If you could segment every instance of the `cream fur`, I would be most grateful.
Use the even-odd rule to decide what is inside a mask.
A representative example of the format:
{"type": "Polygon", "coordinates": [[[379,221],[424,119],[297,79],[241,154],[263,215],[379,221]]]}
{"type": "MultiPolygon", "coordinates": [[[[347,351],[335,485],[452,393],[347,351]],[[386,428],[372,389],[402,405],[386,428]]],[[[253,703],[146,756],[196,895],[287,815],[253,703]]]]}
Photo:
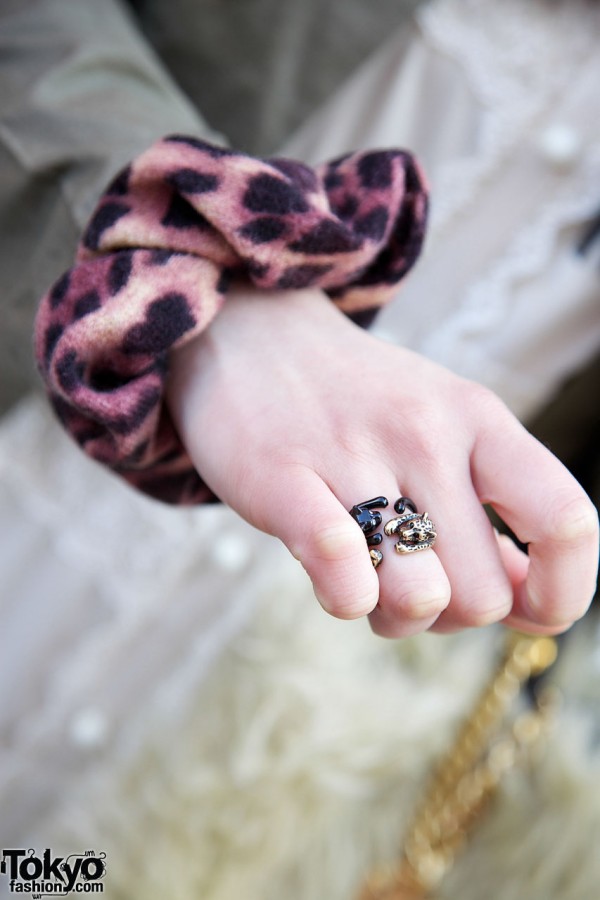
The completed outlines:
{"type": "MultiPolygon", "coordinates": [[[[39,824],[39,844],[67,851],[83,845],[107,851],[106,897],[121,900],[350,900],[374,860],[393,859],[430,763],[449,743],[453,729],[479,690],[502,642],[499,630],[489,629],[447,638],[427,636],[390,643],[372,636],[365,622],[337,622],[319,611],[303,575],[291,563],[261,601],[253,622],[224,655],[192,707],[173,712],[169,726],[156,727],[151,701],[133,717],[126,730],[83,783],[74,783],[61,808],[39,824]]],[[[589,703],[599,699],[598,656],[590,629],[580,629],[564,655],[557,673],[568,699],[545,748],[530,768],[513,772],[439,892],[440,900],[596,900],[600,895],[600,764],[590,748],[589,703]]]]}

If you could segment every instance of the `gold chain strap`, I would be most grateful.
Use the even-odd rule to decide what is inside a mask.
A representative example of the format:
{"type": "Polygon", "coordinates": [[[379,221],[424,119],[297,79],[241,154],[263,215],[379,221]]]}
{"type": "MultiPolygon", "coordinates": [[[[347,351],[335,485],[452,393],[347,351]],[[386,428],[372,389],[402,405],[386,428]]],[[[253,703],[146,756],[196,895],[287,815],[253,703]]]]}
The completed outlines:
{"type": "Polygon", "coordinates": [[[536,700],[536,707],[519,715],[503,737],[498,734],[513,702],[528,679],[545,671],[556,660],[557,644],[552,637],[539,637],[509,632],[504,657],[457,736],[452,747],[437,765],[406,836],[399,864],[377,870],[368,878],[359,895],[359,900],[417,900],[430,896],[452,865],[457,854],[466,841],[469,830],[495,792],[504,774],[522,758],[545,731],[555,704],[555,696],[547,689],[536,700]]]}

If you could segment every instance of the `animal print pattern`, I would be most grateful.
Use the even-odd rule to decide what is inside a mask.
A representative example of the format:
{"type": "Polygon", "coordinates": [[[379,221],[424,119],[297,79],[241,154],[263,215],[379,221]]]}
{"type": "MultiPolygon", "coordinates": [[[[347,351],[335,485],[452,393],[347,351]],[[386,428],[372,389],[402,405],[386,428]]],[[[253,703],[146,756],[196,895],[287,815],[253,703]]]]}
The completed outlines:
{"type": "Polygon", "coordinates": [[[37,361],[56,414],[78,444],[88,453],[149,495],[167,502],[185,504],[216,500],[193,466],[173,426],[162,398],[169,353],[197,336],[219,312],[232,277],[245,278],[260,289],[294,289],[314,286],[325,290],[340,309],[364,325],[394,293],[421,250],[426,219],[427,195],[422,172],[411,154],[397,149],[350,154],[313,169],[289,159],[258,159],[187,136],[172,135],[155,144],[120,173],[101,197],[81,240],[74,268],[64,274],[42,299],[36,321],[35,348],[37,361]]]}

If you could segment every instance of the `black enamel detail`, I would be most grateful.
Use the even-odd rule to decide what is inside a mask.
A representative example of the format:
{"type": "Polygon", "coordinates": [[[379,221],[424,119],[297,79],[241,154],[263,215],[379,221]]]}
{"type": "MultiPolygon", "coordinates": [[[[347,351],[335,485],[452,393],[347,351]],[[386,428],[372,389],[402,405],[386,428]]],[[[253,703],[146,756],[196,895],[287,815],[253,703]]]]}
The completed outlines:
{"type": "Polygon", "coordinates": [[[399,515],[403,515],[408,508],[412,513],[417,514],[417,510],[416,505],[410,498],[402,496],[394,504],[394,509],[399,515]]]}
{"type": "Polygon", "coordinates": [[[388,505],[388,500],[383,495],[370,500],[359,503],[352,507],[350,514],[360,527],[365,536],[368,546],[376,546],[382,542],[382,537],[381,533],[374,533],[377,528],[381,526],[382,522],[382,514],[376,510],[385,509],[388,505]]]}

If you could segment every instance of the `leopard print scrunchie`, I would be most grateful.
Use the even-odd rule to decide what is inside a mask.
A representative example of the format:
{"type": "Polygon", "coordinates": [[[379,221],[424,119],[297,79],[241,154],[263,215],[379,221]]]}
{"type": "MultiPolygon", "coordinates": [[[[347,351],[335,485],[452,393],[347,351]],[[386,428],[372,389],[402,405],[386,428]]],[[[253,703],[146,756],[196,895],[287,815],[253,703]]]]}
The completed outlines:
{"type": "Polygon", "coordinates": [[[155,144],[118,175],[102,196],[80,243],[76,266],[62,276],[43,299],[36,319],[35,352],[53,407],[67,430],[86,452],[153,497],[172,503],[195,503],[216,499],[198,475],[179,439],[162,400],[169,351],[186,343],[206,328],[221,306],[231,277],[244,277],[261,289],[319,287],[346,313],[362,323],[396,292],[397,285],[419,255],[425,228],[427,197],[422,174],[412,155],[399,149],[351,154],[314,169],[287,159],[260,160],[186,136],[172,135],[155,144]]]}

